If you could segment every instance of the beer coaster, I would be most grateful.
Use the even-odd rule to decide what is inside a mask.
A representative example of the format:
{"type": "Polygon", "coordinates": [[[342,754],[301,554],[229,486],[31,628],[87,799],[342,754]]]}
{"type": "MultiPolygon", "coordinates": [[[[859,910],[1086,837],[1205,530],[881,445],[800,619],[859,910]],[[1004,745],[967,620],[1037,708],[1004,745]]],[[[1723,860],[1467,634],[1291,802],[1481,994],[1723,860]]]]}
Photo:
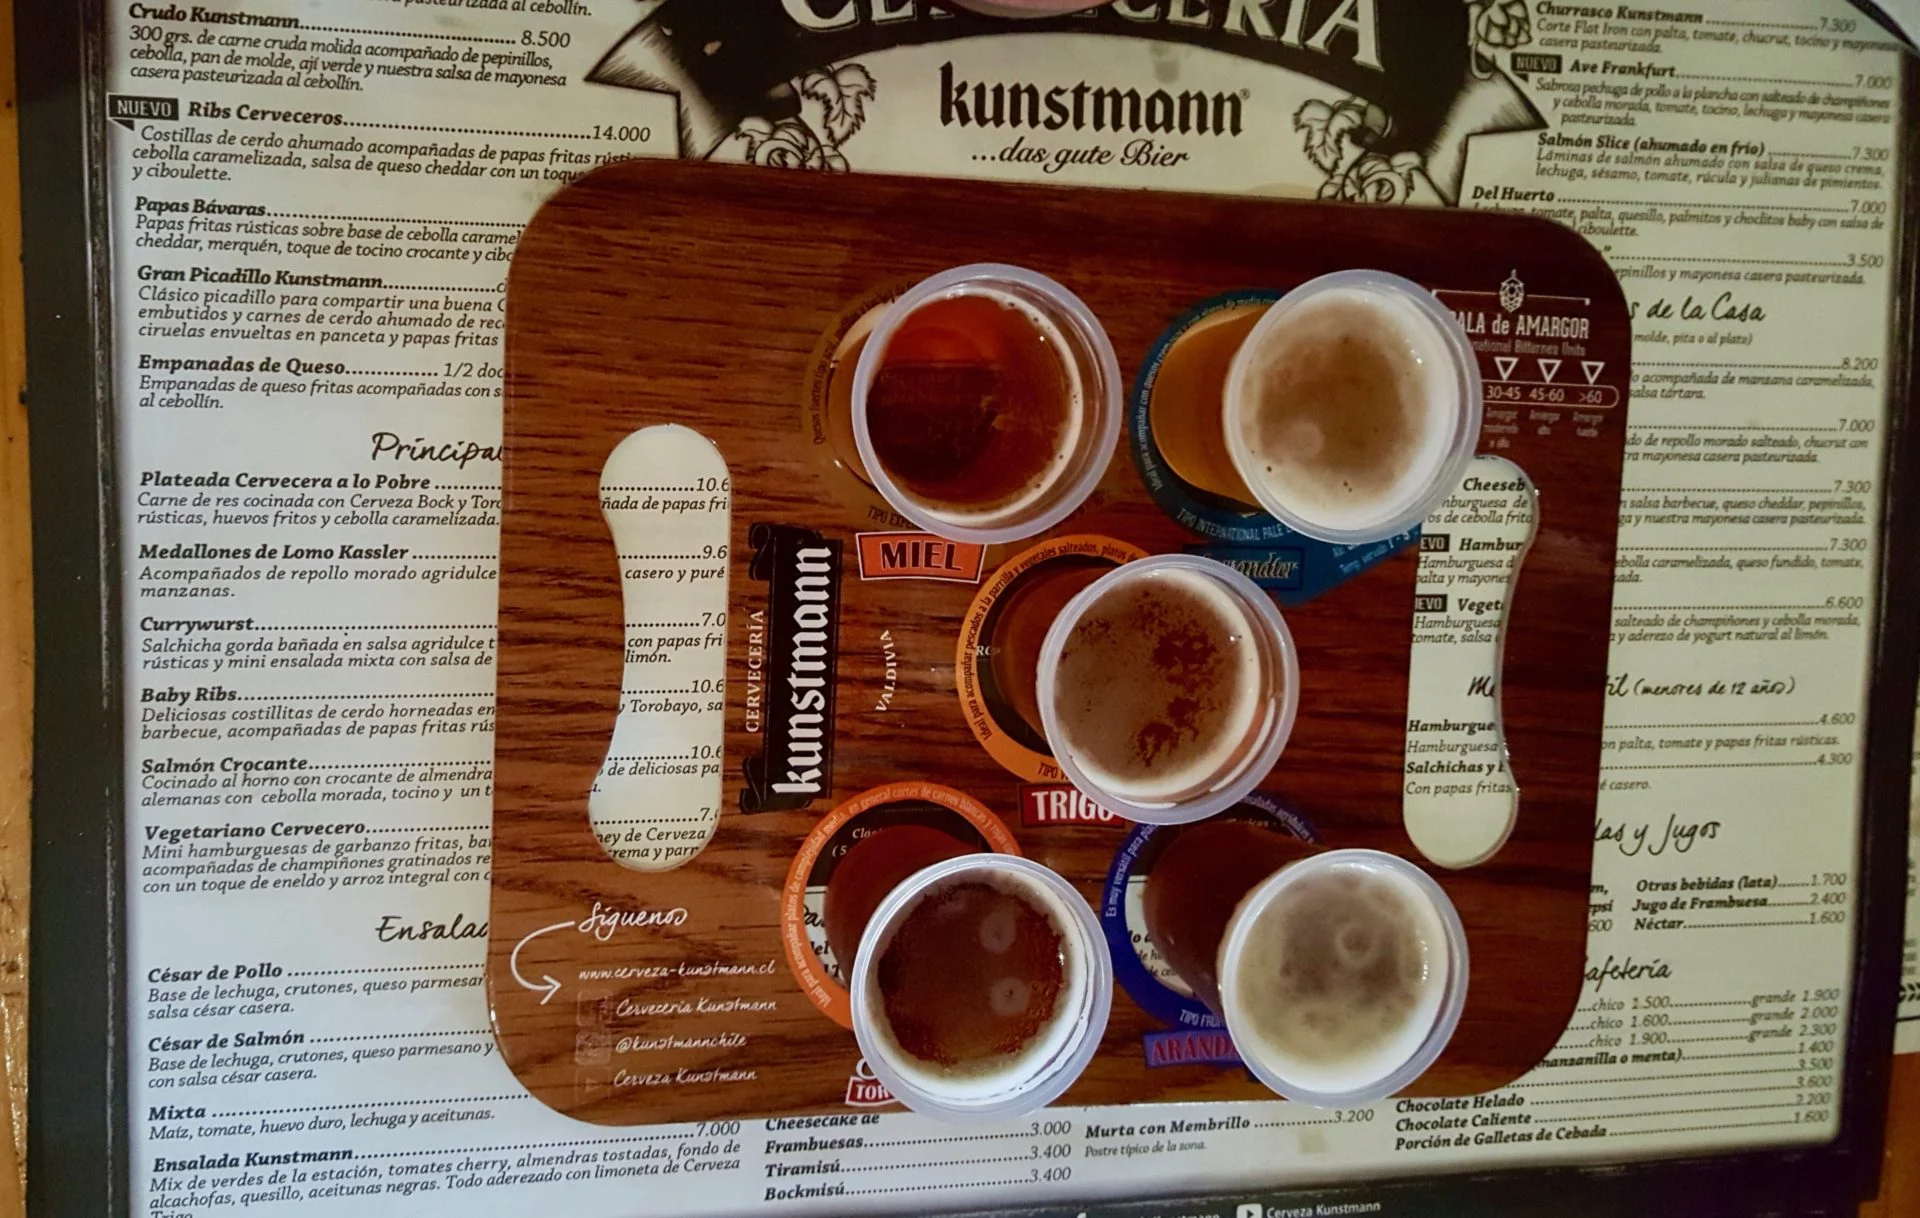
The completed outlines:
{"type": "Polygon", "coordinates": [[[1145,549],[1104,535],[1077,535],[1051,539],[1020,553],[999,568],[973,600],[962,621],[956,656],[956,686],[964,719],[976,740],[997,763],[1028,783],[1047,784],[1066,782],[1044,737],[1033,683],[1041,645],[1053,618],[1072,596],[1118,565],[1148,556],[1145,549]]]}
{"type": "Polygon", "coordinates": [[[836,960],[828,944],[824,913],[827,888],[841,859],[858,842],[879,831],[901,825],[925,826],[950,835],[968,849],[1018,855],[1022,852],[1011,831],[985,805],[952,788],[925,782],[898,782],[865,791],[834,808],[807,834],[789,868],[781,898],[781,936],[788,964],[803,993],[826,1015],[842,1026],[852,1028],[850,1004],[843,978],[853,962],[836,960]]]}
{"type": "Polygon", "coordinates": [[[839,311],[816,344],[807,369],[800,420],[804,456],[838,501],[881,530],[912,531],[918,528],[892,508],[872,482],[857,451],[852,422],[852,387],[854,367],[867,339],[885,308],[913,284],[912,278],[889,280],[860,294],[839,311]]]}
{"type": "MultiPolygon", "coordinates": [[[[1224,1024],[1182,981],[1153,945],[1145,922],[1144,897],[1147,880],[1161,849],[1182,827],[1135,824],[1116,852],[1105,879],[1098,912],[1109,944],[1116,980],[1140,1008],[1173,1032],[1146,1032],[1143,1041],[1149,1066],[1183,1064],[1195,1061],[1238,1062],[1228,1043],[1222,1056],[1221,1043],[1207,1038],[1176,1040],[1166,1038],[1188,1032],[1224,1034],[1224,1024]]],[[[1321,840],[1312,823],[1266,792],[1256,790],[1218,819],[1240,819],[1260,823],[1310,844],[1321,840]]]]}
{"type": "Polygon", "coordinates": [[[1153,502],[1175,522],[1208,540],[1185,548],[1235,567],[1287,604],[1298,604],[1328,591],[1418,540],[1418,528],[1359,547],[1330,544],[1299,534],[1257,507],[1234,467],[1217,424],[1228,366],[1242,338],[1281,292],[1241,290],[1207,299],[1178,317],[1149,349],[1127,403],[1126,434],[1135,465],[1153,502]]]}

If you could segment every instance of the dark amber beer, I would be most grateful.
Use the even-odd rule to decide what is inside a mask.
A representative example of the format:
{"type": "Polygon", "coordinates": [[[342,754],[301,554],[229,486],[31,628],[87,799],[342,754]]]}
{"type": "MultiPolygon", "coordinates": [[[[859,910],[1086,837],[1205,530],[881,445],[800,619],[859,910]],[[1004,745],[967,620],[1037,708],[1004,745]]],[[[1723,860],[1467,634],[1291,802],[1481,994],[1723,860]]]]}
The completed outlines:
{"type": "Polygon", "coordinates": [[[1111,1004],[1112,972],[1104,933],[1083,897],[1050,869],[1020,857],[982,852],[946,860],[921,870],[898,886],[875,911],[862,936],[849,987],[856,1038],[868,1064],[894,1096],[918,1112],[960,1121],[1006,1119],[1032,1111],[1054,1100],[1076,1079],[1099,1044],[1111,1004]]]}
{"type": "Polygon", "coordinates": [[[922,825],[900,824],[878,830],[853,845],[834,867],[825,891],[823,913],[827,942],[844,975],[850,972],[861,938],[876,907],[906,878],[932,864],[973,851],[973,847],[940,830],[922,825]]]}

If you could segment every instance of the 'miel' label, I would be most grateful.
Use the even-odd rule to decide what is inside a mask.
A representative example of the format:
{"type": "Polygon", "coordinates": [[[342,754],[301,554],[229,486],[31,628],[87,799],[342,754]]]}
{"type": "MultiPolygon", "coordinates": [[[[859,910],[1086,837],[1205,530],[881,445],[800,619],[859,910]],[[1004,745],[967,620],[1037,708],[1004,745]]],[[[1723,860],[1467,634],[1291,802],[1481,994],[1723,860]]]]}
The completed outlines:
{"type": "Polygon", "coordinates": [[[841,542],[826,540],[813,530],[787,525],[754,524],[748,537],[754,551],[749,576],[769,584],[764,635],[765,712],[762,722],[763,752],[743,762],[745,784],[739,797],[742,812],[795,810],[831,793],[835,663],[840,602],[841,542]]]}
{"type": "Polygon", "coordinates": [[[864,580],[917,579],[970,583],[979,583],[984,569],[985,547],[976,543],[956,542],[923,532],[881,532],[856,534],[860,578],[864,580]]]}

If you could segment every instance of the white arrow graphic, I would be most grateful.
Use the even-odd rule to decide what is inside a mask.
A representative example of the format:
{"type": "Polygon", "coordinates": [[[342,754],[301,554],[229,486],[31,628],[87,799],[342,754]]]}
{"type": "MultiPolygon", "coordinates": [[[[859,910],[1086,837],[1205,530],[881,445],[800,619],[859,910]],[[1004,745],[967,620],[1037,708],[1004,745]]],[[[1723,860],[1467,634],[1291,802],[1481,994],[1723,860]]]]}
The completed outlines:
{"type": "Polygon", "coordinates": [[[520,950],[534,938],[554,931],[575,927],[575,922],[569,921],[551,925],[530,933],[518,942],[510,955],[510,972],[517,983],[530,990],[545,991],[540,1003],[545,1006],[563,985],[550,975],[542,975],[541,984],[535,984],[520,973],[517,961],[520,950]]]}
{"type": "Polygon", "coordinates": [[[1588,360],[1581,363],[1583,372],[1589,385],[1596,385],[1598,377],[1605,367],[1605,361],[1596,361],[1588,360]]]}
{"type": "Polygon", "coordinates": [[[1510,379],[1511,375],[1518,363],[1518,357],[1504,356],[1496,356],[1495,361],[1500,379],[1504,381],[1510,379]]]}
{"type": "Polygon", "coordinates": [[[1545,381],[1551,383],[1562,365],[1562,360],[1537,357],[1536,361],[1539,366],[1545,381]]]}

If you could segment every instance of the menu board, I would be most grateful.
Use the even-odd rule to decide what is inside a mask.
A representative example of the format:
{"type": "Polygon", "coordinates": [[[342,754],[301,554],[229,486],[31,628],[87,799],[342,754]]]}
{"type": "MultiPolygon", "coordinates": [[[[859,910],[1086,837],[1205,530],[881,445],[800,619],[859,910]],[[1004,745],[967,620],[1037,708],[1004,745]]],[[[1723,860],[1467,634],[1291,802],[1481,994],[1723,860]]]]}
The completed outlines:
{"type": "MultiPolygon", "coordinates": [[[[214,0],[114,7],[105,58],[124,593],[131,1189],[139,1213],[433,1214],[560,1204],[586,1216],[860,1212],[1181,1193],[1824,1142],[1836,1133],[1851,967],[1863,714],[1875,590],[1897,187],[1900,58],[1891,41],[1840,0],[1672,0],[1658,7],[1527,0],[1121,0],[1096,15],[1025,27],[955,16],[919,0],[411,0],[214,0]],[[1605,254],[1625,287],[1637,325],[1585,993],[1560,1045],[1534,1072],[1494,1094],[1326,1112],[1277,1102],[1056,1110],[1010,1126],[956,1130],[900,1111],[854,1072],[842,1113],[606,1129],[561,1118],[521,1089],[498,1060],[481,987],[487,915],[504,282],[519,230],[561,182],[632,156],[704,158],[823,172],[904,173],[1533,212],[1575,227],[1605,254]]],[[[1491,632],[1438,608],[1416,620],[1408,765],[1483,749],[1494,691],[1460,676],[1487,667],[1491,632]]],[[[1444,509],[1453,551],[1422,556],[1421,589],[1499,596],[1506,570],[1459,538],[1512,550],[1502,481],[1472,478],[1444,509]]],[[[1495,783],[1413,782],[1408,815],[1470,827],[1511,796],[1495,783]]],[[[1540,358],[1543,384],[1598,374],[1540,358]]]]}

